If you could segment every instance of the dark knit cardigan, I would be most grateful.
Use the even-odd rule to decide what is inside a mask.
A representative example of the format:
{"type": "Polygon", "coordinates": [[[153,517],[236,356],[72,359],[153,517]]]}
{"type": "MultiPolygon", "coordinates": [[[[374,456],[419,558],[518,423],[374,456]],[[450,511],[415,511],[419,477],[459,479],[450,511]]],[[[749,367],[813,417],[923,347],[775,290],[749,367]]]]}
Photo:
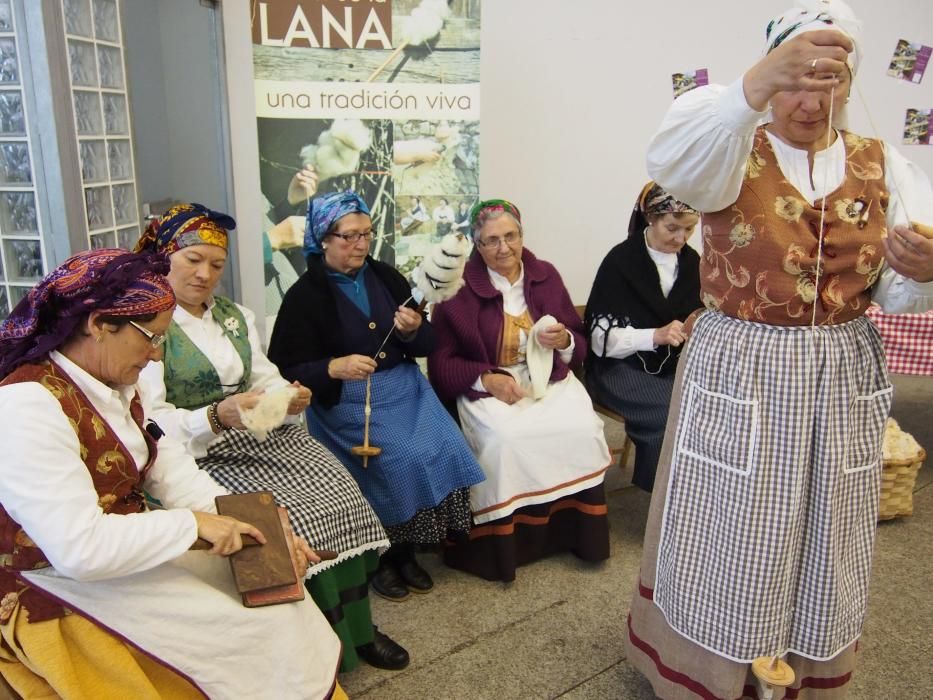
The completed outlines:
{"type": "MultiPolygon", "coordinates": [[[[464,277],[465,285],[454,298],[434,307],[432,319],[437,335],[437,348],[428,358],[429,378],[442,400],[451,401],[462,395],[472,400],[488,397],[488,393],[474,391],[471,387],[485,370],[496,369],[504,322],[502,294],[492,286],[487,267],[478,253],[474,253],[465,266],[464,277]]],[[[587,345],[582,332],[582,323],[558,272],[550,263],[538,259],[525,247],[522,254],[524,273],[523,289],[530,316],[535,321],[549,313],[573,333],[575,345],[569,366],[560,360],[559,353],[555,352],[550,382],[559,381],[565,377],[570,369],[580,366],[586,354],[587,345]]]]}
{"type": "MultiPolygon", "coordinates": [[[[326,366],[332,359],[352,354],[373,355],[391,327],[394,310],[410,296],[411,290],[405,278],[392,266],[367,256],[368,268],[367,286],[375,328],[365,331],[369,334],[362,346],[351,339],[360,337],[359,332],[351,333],[345,326],[347,317],[355,319],[357,311],[350,302],[339,305],[348,315],[342,318],[336,295],[342,294],[329,278],[321,255],[310,255],[308,259],[308,269],[287,291],[277,316],[270,342],[268,356],[287,380],[300,382],[312,390],[313,400],[326,409],[339,403],[343,381],[329,377],[326,366]],[[392,300],[381,303],[386,294],[392,300]]],[[[405,342],[394,332],[384,349],[386,357],[379,359],[378,371],[390,369],[401,362],[414,362],[413,358],[426,355],[434,348],[435,336],[431,324],[424,320],[414,337],[405,342]]],[[[409,300],[407,305],[415,309],[418,305],[409,300]]]]}
{"type": "MultiPolygon", "coordinates": [[[[605,257],[597,273],[587,304],[584,322],[588,339],[597,324],[607,332],[615,327],[660,328],[675,320],[685,321],[691,313],[702,306],[700,299],[699,256],[691,247],[685,245],[678,254],[678,274],[667,298],[662,293],[657,266],[648,251],[644,236],[640,231],[614,247],[605,257]]],[[[662,374],[673,373],[681,348],[671,348],[671,361],[663,362],[668,356],[668,347],[659,347],[656,351],[639,353],[649,371],[655,372],[663,364],[662,374]]],[[[641,370],[641,362],[635,354],[623,359],[599,357],[590,351],[587,358],[587,372],[622,360],[641,370]]]]}

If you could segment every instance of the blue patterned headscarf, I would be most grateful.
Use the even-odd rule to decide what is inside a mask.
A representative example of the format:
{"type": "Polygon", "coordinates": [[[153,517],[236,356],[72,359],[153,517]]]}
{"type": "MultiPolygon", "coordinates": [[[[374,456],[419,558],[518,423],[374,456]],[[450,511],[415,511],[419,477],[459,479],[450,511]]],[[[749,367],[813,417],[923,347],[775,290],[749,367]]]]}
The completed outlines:
{"type": "Polygon", "coordinates": [[[328,193],[314,199],[309,203],[307,215],[303,251],[306,258],[310,254],[321,254],[323,250],[321,244],[335,222],[348,214],[357,213],[370,215],[370,210],[362,198],[352,190],[341,192],[328,193]]]}

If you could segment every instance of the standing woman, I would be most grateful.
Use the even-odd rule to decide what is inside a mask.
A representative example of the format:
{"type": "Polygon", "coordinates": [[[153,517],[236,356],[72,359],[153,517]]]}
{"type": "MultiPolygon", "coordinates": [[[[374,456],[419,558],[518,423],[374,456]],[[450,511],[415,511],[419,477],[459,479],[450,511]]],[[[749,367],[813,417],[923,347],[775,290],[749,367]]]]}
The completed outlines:
{"type": "Polygon", "coordinates": [[[585,375],[589,391],[597,402],[624,416],[626,433],[636,445],[633,484],[651,492],[665,430],[677,363],[685,337],[684,324],[690,313],[700,308],[699,256],[687,243],[700,217],[693,208],[673,198],[654,182],[649,182],[642,190],[630,219],[627,239],[609,252],[598,270],[586,308],[585,324],[590,343],[585,375]]]}
{"type": "MultiPolygon", "coordinates": [[[[167,433],[185,445],[203,470],[234,493],[270,489],[279,503],[287,507],[295,531],[320,548],[338,552],[337,558],[310,568],[304,584],[340,636],[344,651],[342,671],[356,667],[359,657],[380,668],[399,669],[408,664],[408,652],[373,627],[366,583],[378,560],[378,551],[388,545],[383,528],[352,478],[337,459],[293,419],[272,431],[262,443],[244,428],[239,410],[254,407],[262,393],[289,386],[263,353],[252,312],[224,297],[213,295],[227,260],[228,231],[236,227],[233,218],[197,204],[180,204],[149,225],[137,248],[168,255],[172,266],[168,276],[178,302],[166,338],[163,361],[150,363],[140,376],[154,398],[154,416],[167,433]]],[[[287,410],[293,417],[303,412],[310,400],[310,390],[295,382],[296,392],[287,410]]]]}
{"type": "Polygon", "coordinates": [[[933,305],[933,242],[911,230],[910,221],[933,224],[933,192],[925,175],[887,144],[832,127],[830,116],[840,117],[859,63],[858,22],[844,3],[835,0],[787,12],[768,25],[766,54],[730,87],[704,86],[677,98],[649,147],[649,172],[670,194],[703,212],[702,299],[708,310],[698,317],[680,365],[645,537],[644,553],[625,638],[628,659],[649,678],[658,696],[739,698],[755,691],[749,662],[758,657],[784,657],[797,676],[787,694],[793,697],[841,697],[851,676],[866,608],[879,497],[882,434],[892,395],[877,329],[862,315],[872,299],[891,312],[923,311],[933,305]]]}
{"type": "MultiPolygon", "coordinates": [[[[241,549],[243,533],[266,540],[254,526],[217,514],[213,499],[228,492],[198,467],[180,444],[165,436],[151,420],[147,394],[135,386],[142,367],[159,358],[176,299],[164,275],[169,266],[163,257],[109,248],[76,254],[42,280],[0,326],[0,442],[4,450],[0,474],[0,673],[19,696],[79,698],[345,698],[335,680],[341,645],[318,610],[308,600],[256,609],[243,608],[225,557],[241,549]],[[214,545],[210,552],[187,552],[199,536],[214,545]],[[149,511],[145,493],[159,500],[165,509],[149,511]]],[[[304,563],[320,561],[300,538],[296,538],[298,556],[304,563]]]]}
{"type": "Polygon", "coordinates": [[[425,593],[434,588],[432,578],[415,560],[415,545],[438,545],[451,532],[466,533],[470,527],[469,488],[484,477],[457,427],[438,400],[413,359],[430,353],[435,343],[433,328],[414,307],[407,282],[394,268],[369,256],[372,226],[368,207],[356,193],[348,191],[322,195],[310,203],[305,243],[308,269],[287,292],[274,327],[268,355],[286,377],[312,388],[315,398],[307,410],[309,430],[342,460],[385,525],[392,547],[382,557],[372,584],[377,594],[392,600],[405,600],[410,592],[425,593]],[[363,442],[365,406],[371,405],[370,442],[383,451],[365,464],[351,449],[363,442]]]}

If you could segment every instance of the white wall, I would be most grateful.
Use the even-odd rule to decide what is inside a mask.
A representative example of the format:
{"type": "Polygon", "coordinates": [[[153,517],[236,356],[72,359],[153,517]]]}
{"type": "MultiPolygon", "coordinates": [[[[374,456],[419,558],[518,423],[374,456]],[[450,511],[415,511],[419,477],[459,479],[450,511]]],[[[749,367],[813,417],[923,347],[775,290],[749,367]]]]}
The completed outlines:
{"type": "Polygon", "coordinates": [[[227,201],[226,156],[225,136],[221,130],[221,100],[218,51],[214,37],[214,11],[194,0],[123,0],[123,10],[127,68],[135,142],[138,195],[141,202],[175,199],[198,202],[223,211],[232,209],[227,201]]]}
{"type": "MultiPolygon", "coordinates": [[[[633,201],[646,179],[645,148],[672,99],[671,73],[708,67],[711,82],[732,83],[759,57],[768,21],[791,5],[789,0],[752,0],[745,2],[680,0],[640,3],[590,0],[493,0],[482,3],[481,196],[512,198],[522,211],[528,248],[558,267],[576,304],[585,302],[597,268],[604,254],[624,237],[633,201]]],[[[933,65],[919,87],[884,75],[898,38],[933,45],[933,3],[928,0],[849,0],[864,23],[864,58],[857,82],[881,136],[933,176],[933,146],[900,146],[906,107],[933,108],[933,65]]],[[[849,104],[850,128],[866,136],[876,136],[857,93],[849,104]]]]}

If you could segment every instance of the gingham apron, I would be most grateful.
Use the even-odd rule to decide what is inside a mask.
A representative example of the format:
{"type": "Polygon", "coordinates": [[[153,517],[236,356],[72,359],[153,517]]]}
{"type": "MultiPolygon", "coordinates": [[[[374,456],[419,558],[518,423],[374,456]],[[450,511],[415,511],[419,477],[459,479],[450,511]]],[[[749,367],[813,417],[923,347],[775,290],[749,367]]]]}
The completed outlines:
{"type": "Polygon", "coordinates": [[[815,327],[767,326],[707,311],[698,319],[691,337],[684,370],[681,418],[672,460],[658,555],[654,600],[674,630],[710,651],[743,663],[760,656],[792,652],[818,660],[831,658],[858,637],[865,613],[879,493],[881,440],[892,392],[877,331],[864,316],[844,324],[815,327]]]}

